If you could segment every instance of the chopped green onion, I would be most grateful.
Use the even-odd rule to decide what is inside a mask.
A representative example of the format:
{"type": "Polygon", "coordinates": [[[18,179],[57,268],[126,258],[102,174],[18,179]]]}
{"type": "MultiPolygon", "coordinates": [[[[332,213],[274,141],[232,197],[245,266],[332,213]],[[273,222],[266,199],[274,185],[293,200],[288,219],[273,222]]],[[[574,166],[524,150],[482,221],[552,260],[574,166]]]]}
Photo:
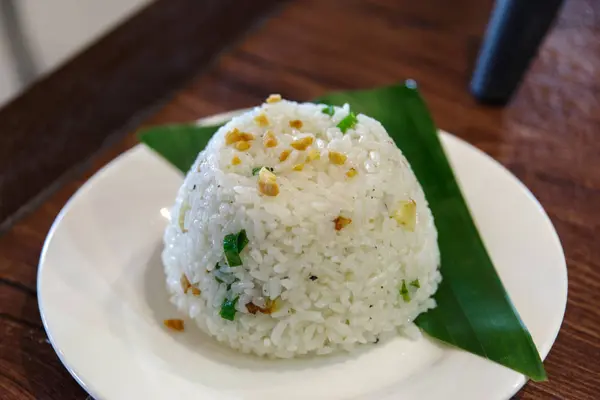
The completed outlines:
{"type": "Polygon", "coordinates": [[[334,106],[330,105],[329,105],[322,109],[322,113],[326,114],[330,116],[333,116],[335,112],[335,110],[334,106]]]}
{"type": "Polygon", "coordinates": [[[402,286],[400,290],[400,293],[402,297],[405,302],[409,302],[411,300],[408,289],[407,288],[405,280],[402,281],[402,286]]]}
{"type": "Polygon", "coordinates": [[[420,284],[419,279],[417,279],[415,280],[411,282],[410,281],[410,285],[416,288],[420,288],[420,284]]]}
{"type": "Polygon", "coordinates": [[[238,251],[241,252],[249,242],[247,235],[245,230],[243,230],[238,233],[238,240],[237,244],[238,248],[238,251]]]}
{"type": "MultiPolygon", "coordinates": [[[[263,167],[261,166],[260,166],[252,169],[252,175],[254,176],[258,174],[259,172],[263,167]]],[[[265,167],[265,168],[271,172],[274,172],[274,168],[270,167],[265,167]]]]}
{"type": "Polygon", "coordinates": [[[345,134],[348,129],[350,129],[354,127],[358,121],[356,116],[355,113],[351,112],[337,124],[337,127],[345,134]]]}
{"type": "Polygon", "coordinates": [[[248,240],[245,229],[239,232],[240,233],[226,235],[223,242],[224,251],[227,262],[229,267],[233,267],[238,266],[242,264],[240,253],[248,243],[248,240]]]}
{"type": "Polygon", "coordinates": [[[219,283],[224,283],[224,281],[218,277],[216,276],[214,276],[216,282],[219,283]]]}
{"type": "Polygon", "coordinates": [[[227,262],[230,267],[238,266],[242,264],[237,245],[237,234],[231,234],[225,236],[223,243],[224,251],[227,262]]]}
{"type": "Polygon", "coordinates": [[[239,299],[239,296],[231,300],[227,299],[223,301],[220,312],[220,316],[224,319],[231,321],[233,321],[235,317],[236,312],[237,312],[235,307],[239,299]]]}

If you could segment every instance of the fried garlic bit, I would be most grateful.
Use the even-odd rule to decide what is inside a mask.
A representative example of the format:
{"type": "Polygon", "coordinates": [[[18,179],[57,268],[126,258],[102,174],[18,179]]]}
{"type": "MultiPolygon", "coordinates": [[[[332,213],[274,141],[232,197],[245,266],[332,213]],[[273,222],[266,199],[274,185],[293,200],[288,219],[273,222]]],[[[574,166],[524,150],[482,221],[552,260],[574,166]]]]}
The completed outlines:
{"type": "Polygon", "coordinates": [[[163,321],[163,322],[166,327],[173,330],[178,331],[180,332],[184,330],[184,321],[180,319],[167,319],[163,321]]]}
{"type": "Polygon", "coordinates": [[[291,153],[291,150],[285,150],[283,151],[282,151],[279,157],[279,159],[282,163],[283,162],[288,158],[291,153]]]}
{"type": "Polygon", "coordinates": [[[310,162],[312,161],[319,160],[320,158],[320,154],[319,150],[315,149],[310,149],[306,158],[306,162],[310,162]]]}
{"type": "Polygon", "coordinates": [[[278,307],[277,306],[277,299],[275,300],[267,299],[265,306],[266,307],[262,307],[258,306],[251,302],[247,304],[246,303],[246,308],[250,314],[255,314],[258,312],[265,314],[270,314],[276,311],[278,307]]]}
{"type": "Polygon", "coordinates": [[[295,149],[299,151],[303,151],[307,149],[309,146],[313,144],[314,140],[313,136],[309,136],[296,140],[291,143],[291,146],[295,149]]]}
{"type": "Polygon", "coordinates": [[[250,141],[255,139],[254,135],[250,133],[243,132],[239,134],[242,141],[250,141]]]}
{"type": "Polygon", "coordinates": [[[266,99],[266,103],[274,103],[278,102],[282,100],[282,96],[279,94],[272,94],[266,99]]]}
{"type": "Polygon", "coordinates": [[[301,120],[292,120],[290,121],[289,122],[289,126],[295,129],[299,129],[298,130],[302,128],[303,124],[301,120]]]}
{"type": "Polygon", "coordinates": [[[181,278],[180,279],[181,286],[183,290],[184,294],[187,294],[188,290],[192,290],[191,291],[194,296],[199,296],[201,293],[200,289],[199,289],[191,284],[189,280],[185,274],[182,274],[181,278]]]}
{"type": "Polygon", "coordinates": [[[329,161],[333,164],[338,165],[342,165],[346,162],[347,156],[341,153],[333,151],[330,151],[328,155],[329,159],[329,161]]]}
{"type": "Polygon", "coordinates": [[[258,126],[265,127],[269,125],[269,122],[265,114],[262,113],[254,117],[254,121],[256,122],[258,126]]]}
{"type": "Polygon", "coordinates": [[[342,216],[338,216],[337,218],[333,220],[333,221],[335,225],[335,230],[338,231],[339,231],[348,225],[352,222],[352,219],[343,217],[342,216]]]}
{"type": "Polygon", "coordinates": [[[304,167],[304,164],[301,163],[299,164],[294,165],[292,169],[295,171],[302,171],[304,167]]]}
{"type": "Polygon", "coordinates": [[[184,293],[185,294],[191,287],[192,286],[190,282],[185,274],[182,274],[181,278],[180,279],[180,283],[184,293]]]}
{"type": "Polygon", "coordinates": [[[233,165],[237,165],[241,164],[241,160],[237,155],[232,158],[231,163],[233,165]]]}
{"type": "Polygon", "coordinates": [[[349,178],[351,178],[357,175],[358,173],[356,169],[355,168],[351,168],[346,172],[346,176],[349,178]]]}
{"type": "Polygon", "coordinates": [[[226,133],[225,137],[226,141],[226,145],[230,145],[237,142],[241,140],[240,131],[236,128],[234,128],[234,129],[226,133]]]}
{"type": "Polygon", "coordinates": [[[240,141],[235,144],[235,148],[240,151],[244,151],[248,150],[251,146],[250,142],[246,141],[240,141]]]}
{"type": "Polygon", "coordinates": [[[396,208],[392,213],[391,218],[395,219],[397,223],[405,228],[410,231],[414,231],[416,224],[416,218],[417,214],[416,209],[416,202],[411,199],[399,202],[396,208]]]}
{"type": "Polygon", "coordinates": [[[179,214],[178,220],[179,226],[182,232],[185,233],[188,231],[185,227],[185,218],[186,214],[191,208],[191,207],[187,200],[184,200],[180,209],[179,214]]]}
{"type": "Polygon", "coordinates": [[[277,138],[275,136],[272,131],[267,131],[264,136],[263,139],[263,143],[265,147],[270,148],[277,146],[278,142],[277,138]]]}
{"type": "Polygon", "coordinates": [[[258,186],[259,192],[264,195],[271,196],[277,196],[279,193],[279,186],[276,181],[276,175],[269,171],[267,168],[263,167],[259,172],[258,186]]]}
{"type": "Polygon", "coordinates": [[[247,142],[253,140],[254,136],[250,133],[240,132],[238,128],[235,128],[225,134],[226,145],[230,145],[243,141],[247,142]]]}

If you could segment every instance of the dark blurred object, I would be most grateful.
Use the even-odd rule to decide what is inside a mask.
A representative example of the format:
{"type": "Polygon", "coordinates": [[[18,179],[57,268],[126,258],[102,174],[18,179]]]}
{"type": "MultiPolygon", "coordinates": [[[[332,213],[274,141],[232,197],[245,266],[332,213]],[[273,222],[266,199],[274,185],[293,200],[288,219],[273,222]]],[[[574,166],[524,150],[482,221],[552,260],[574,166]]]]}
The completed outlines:
{"type": "Polygon", "coordinates": [[[538,48],[553,22],[564,0],[497,0],[492,16],[489,22],[470,85],[471,93],[481,102],[496,104],[506,104],[519,84],[531,61],[535,57],[538,48]]]}

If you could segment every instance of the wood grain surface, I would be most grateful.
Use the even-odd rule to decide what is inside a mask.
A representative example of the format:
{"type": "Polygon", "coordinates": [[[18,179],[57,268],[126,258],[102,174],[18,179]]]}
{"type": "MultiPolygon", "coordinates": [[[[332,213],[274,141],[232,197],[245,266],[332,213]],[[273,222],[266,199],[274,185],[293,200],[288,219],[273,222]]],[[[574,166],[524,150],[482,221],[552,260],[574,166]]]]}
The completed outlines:
{"type": "MultiPolygon", "coordinates": [[[[528,384],[515,397],[519,399],[598,399],[600,390],[600,247],[597,243],[600,230],[600,2],[593,0],[567,0],[557,22],[512,102],[502,109],[478,105],[467,91],[472,66],[492,4],[491,0],[420,0],[291,0],[257,30],[216,59],[210,68],[199,71],[195,80],[173,96],[166,104],[142,125],[189,121],[221,111],[255,105],[273,91],[296,100],[308,100],[331,90],[371,87],[410,78],[417,79],[438,126],[472,143],[506,166],[532,190],[549,214],[564,245],[569,271],[569,296],[565,320],[557,340],[545,363],[550,381],[528,384]]],[[[101,141],[81,147],[63,147],[78,154],[68,160],[70,176],[33,211],[16,221],[0,239],[0,399],[85,399],[85,394],[64,369],[48,343],[40,321],[35,294],[37,262],[46,233],[59,210],[83,182],[115,156],[136,143],[133,131],[92,157],[87,156],[101,141]],[[76,166],[74,158],[88,160],[76,166]]],[[[4,178],[8,166],[0,160],[0,178],[4,178]]],[[[89,110],[89,122],[104,111],[89,110]]],[[[7,109],[0,111],[2,118],[11,115],[7,109]]],[[[66,114],[62,117],[78,120],[76,115],[66,114]]],[[[13,105],[11,113],[23,113],[13,105]]],[[[53,175],[46,181],[46,187],[52,184],[53,175]]],[[[120,68],[118,59],[111,68],[120,68]]],[[[68,75],[59,78],[68,82],[68,75]]],[[[46,133],[60,135],[60,131],[46,133]]]]}
{"type": "Polygon", "coordinates": [[[204,68],[221,52],[250,27],[257,24],[278,1],[274,0],[237,1],[233,0],[163,0],[155,2],[58,70],[49,78],[36,83],[24,94],[0,110],[0,202],[0,231],[6,224],[7,219],[23,206],[76,164],[84,161],[103,144],[109,144],[129,129],[134,129],[161,100],[204,68]]]}

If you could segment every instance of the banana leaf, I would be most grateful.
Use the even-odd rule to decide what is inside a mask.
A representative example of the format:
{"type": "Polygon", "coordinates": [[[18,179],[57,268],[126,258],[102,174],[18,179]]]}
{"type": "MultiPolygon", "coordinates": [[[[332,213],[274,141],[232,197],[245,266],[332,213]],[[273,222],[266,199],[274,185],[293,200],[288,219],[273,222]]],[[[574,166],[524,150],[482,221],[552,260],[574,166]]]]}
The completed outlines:
{"type": "MultiPolygon", "coordinates": [[[[424,191],[435,219],[441,256],[441,272],[443,279],[435,296],[437,307],[419,316],[415,323],[431,337],[503,365],[538,381],[547,379],[541,359],[530,334],[514,307],[499,278],[475,225],[444,151],[430,114],[413,81],[407,83],[369,90],[333,93],[319,98],[315,102],[334,105],[350,104],[352,111],[370,116],[381,122],[408,160],[424,191]]],[[[185,173],[218,127],[179,126],[154,127],[141,133],[139,139],[185,173]]]]}

